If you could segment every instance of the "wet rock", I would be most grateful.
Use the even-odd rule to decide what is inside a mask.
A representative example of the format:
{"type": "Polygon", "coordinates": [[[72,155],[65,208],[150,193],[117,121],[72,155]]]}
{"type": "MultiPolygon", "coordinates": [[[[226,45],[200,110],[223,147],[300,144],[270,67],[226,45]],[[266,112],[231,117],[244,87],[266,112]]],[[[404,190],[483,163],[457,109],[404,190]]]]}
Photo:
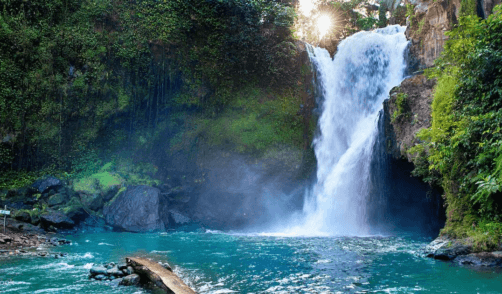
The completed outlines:
{"type": "Polygon", "coordinates": [[[173,271],[171,266],[166,262],[159,262],[160,265],[166,269],[172,272],[173,271]]]}
{"type": "Polygon", "coordinates": [[[462,265],[468,265],[484,267],[502,267],[502,254],[501,250],[496,252],[492,252],[472,253],[467,255],[459,256],[454,259],[454,263],[455,262],[462,265]]]}
{"type": "Polygon", "coordinates": [[[92,277],[100,275],[105,276],[107,275],[107,271],[106,267],[102,266],[94,266],[90,269],[90,273],[92,277]]]}
{"type": "Polygon", "coordinates": [[[182,225],[187,224],[191,222],[191,219],[188,217],[179,212],[180,211],[175,210],[171,209],[173,210],[169,210],[169,212],[171,219],[171,223],[172,223],[179,226],[180,225],[182,225]]]}
{"type": "Polygon", "coordinates": [[[131,274],[126,276],[121,280],[120,285],[129,286],[135,286],[139,285],[140,281],[140,276],[137,274],[131,274]]]}
{"type": "Polygon", "coordinates": [[[116,266],[121,270],[127,269],[127,264],[123,263],[119,264],[116,266]]]}
{"type": "Polygon", "coordinates": [[[35,189],[40,193],[42,193],[46,192],[50,189],[59,187],[63,184],[62,181],[54,177],[50,176],[43,179],[38,180],[31,186],[35,189]]]}
{"type": "Polygon", "coordinates": [[[107,270],[107,274],[108,276],[121,277],[125,275],[117,266],[116,266],[112,267],[113,268],[107,270]]]}
{"type": "Polygon", "coordinates": [[[53,237],[49,239],[48,242],[49,243],[54,246],[59,246],[67,244],[71,244],[71,241],[65,239],[61,239],[56,237],[53,237]]]}
{"type": "Polygon", "coordinates": [[[40,216],[41,222],[43,226],[49,228],[51,225],[55,228],[63,228],[67,229],[72,228],[75,224],[76,223],[69,218],[63,213],[59,211],[50,210],[40,216]]]}
{"type": "Polygon", "coordinates": [[[471,247],[456,243],[446,248],[441,248],[437,250],[434,254],[434,259],[447,260],[452,260],[456,258],[457,256],[462,255],[469,254],[470,252],[470,248],[471,247]]]}
{"type": "Polygon", "coordinates": [[[116,278],[112,280],[111,280],[110,284],[109,282],[110,286],[118,287],[117,286],[121,285],[123,278],[116,278]]]}
{"type": "Polygon", "coordinates": [[[143,232],[164,230],[165,226],[160,217],[159,212],[159,189],[148,186],[138,186],[128,187],[127,190],[119,194],[112,202],[105,206],[103,213],[106,223],[120,230],[135,232],[143,232]]]}
{"type": "Polygon", "coordinates": [[[97,275],[94,277],[94,279],[99,280],[106,280],[107,277],[105,275],[101,274],[97,275]]]}
{"type": "Polygon", "coordinates": [[[134,273],[134,269],[130,266],[128,266],[124,269],[121,270],[123,271],[125,275],[130,275],[134,273]]]}
{"type": "Polygon", "coordinates": [[[426,246],[425,251],[426,256],[436,259],[443,260],[451,260],[455,259],[458,255],[465,255],[471,253],[472,247],[463,244],[456,240],[450,239],[444,236],[440,236],[433,241],[428,245],[426,246]]]}

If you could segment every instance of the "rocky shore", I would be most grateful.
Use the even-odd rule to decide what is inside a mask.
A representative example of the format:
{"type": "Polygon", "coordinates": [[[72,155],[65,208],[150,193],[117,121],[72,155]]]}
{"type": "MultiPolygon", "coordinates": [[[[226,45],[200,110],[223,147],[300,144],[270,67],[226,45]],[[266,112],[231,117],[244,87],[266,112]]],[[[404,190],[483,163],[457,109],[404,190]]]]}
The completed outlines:
{"type": "Polygon", "coordinates": [[[90,270],[89,279],[101,281],[111,281],[112,285],[133,286],[142,286],[147,288],[160,290],[166,293],[185,294],[191,294],[196,293],[181,280],[173,271],[170,265],[166,263],[158,263],[149,259],[133,257],[126,257],[126,263],[121,264],[109,263],[94,265],[90,270]]]}
{"type": "Polygon", "coordinates": [[[0,235],[0,256],[6,256],[23,255],[48,257],[51,256],[56,258],[61,257],[65,254],[61,253],[50,252],[52,248],[68,244],[71,244],[71,242],[53,233],[47,233],[39,228],[19,221],[9,219],[6,223],[6,229],[4,234],[3,231],[3,226],[0,235]]]}
{"type": "Polygon", "coordinates": [[[438,260],[451,261],[460,265],[465,265],[479,267],[502,267],[502,247],[498,251],[488,252],[474,252],[472,247],[467,240],[451,239],[445,236],[440,236],[430,243],[425,249],[425,255],[428,257],[433,258],[438,260]]]}

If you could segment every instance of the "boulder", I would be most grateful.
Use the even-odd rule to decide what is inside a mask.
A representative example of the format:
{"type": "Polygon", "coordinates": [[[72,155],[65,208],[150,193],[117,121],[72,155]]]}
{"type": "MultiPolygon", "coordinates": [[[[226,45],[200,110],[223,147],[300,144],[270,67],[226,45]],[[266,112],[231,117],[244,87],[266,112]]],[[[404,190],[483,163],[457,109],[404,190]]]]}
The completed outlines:
{"type": "Polygon", "coordinates": [[[66,208],[64,210],[65,215],[77,224],[78,224],[83,221],[89,216],[87,212],[85,211],[83,207],[79,206],[80,207],[73,206],[72,207],[66,208]]]}
{"type": "Polygon", "coordinates": [[[464,265],[468,265],[486,267],[502,267],[502,251],[497,252],[489,252],[473,253],[466,255],[459,256],[454,259],[454,262],[464,265]]]}
{"type": "Polygon", "coordinates": [[[33,213],[31,216],[31,220],[30,222],[31,224],[36,226],[37,225],[40,223],[40,216],[38,212],[37,213],[33,213]]]}
{"type": "Polygon", "coordinates": [[[112,267],[113,268],[107,270],[107,274],[108,276],[121,277],[125,275],[117,266],[116,266],[112,267]]]}
{"type": "Polygon", "coordinates": [[[32,184],[32,188],[36,189],[39,193],[43,193],[47,191],[52,188],[57,188],[63,185],[62,181],[54,177],[50,176],[43,179],[40,179],[36,181],[32,184]]]}
{"type": "Polygon", "coordinates": [[[119,193],[111,202],[104,207],[103,213],[106,223],[117,229],[134,232],[143,232],[164,230],[165,226],[159,215],[159,189],[148,186],[141,185],[129,187],[123,192],[119,193]]]}
{"type": "Polygon", "coordinates": [[[447,260],[452,260],[456,258],[457,256],[461,255],[465,255],[470,253],[470,247],[462,244],[454,243],[454,244],[447,247],[443,247],[437,250],[434,254],[434,259],[447,260]]]}
{"type": "Polygon", "coordinates": [[[54,207],[52,206],[60,205],[66,203],[67,199],[67,195],[63,193],[57,193],[57,194],[50,196],[47,202],[49,207],[54,207]]]}
{"type": "Polygon", "coordinates": [[[12,241],[12,238],[10,236],[2,234],[0,234],[0,244],[4,244],[12,241]]]}
{"type": "Polygon", "coordinates": [[[31,216],[29,212],[24,210],[22,210],[15,213],[14,216],[15,219],[23,222],[27,222],[27,223],[31,222],[31,216]]]}
{"type": "Polygon", "coordinates": [[[426,256],[441,260],[452,260],[461,255],[466,255],[470,253],[472,248],[457,241],[453,239],[449,239],[448,237],[444,236],[440,236],[433,241],[428,245],[426,246],[425,251],[426,256]]]}
{"type": "Polygon", "coordinates": [[[95,276],[100,275],[106,276],[107,275],[107,271],[106,267],[102,266],[93,266],[90,270],[90,272],[91,276],[95,276]]]}
{"type": "Polygon", "coordinates": [[[137,274],[131,274],[126,276],[121,280],[120,285],[129,286],[135,286],[139,285],[140,281],[140,276],[137,274]]]}
{"type": "Polygon", "coordinates": [[[67,229],[72,228],[75,224],[75,222],[73,221],[63,213],[59,211],[50,210],[40,215],[41,222],[44,227],[48,227],[52,226],[56,228],[62,228],[67,229]]]}

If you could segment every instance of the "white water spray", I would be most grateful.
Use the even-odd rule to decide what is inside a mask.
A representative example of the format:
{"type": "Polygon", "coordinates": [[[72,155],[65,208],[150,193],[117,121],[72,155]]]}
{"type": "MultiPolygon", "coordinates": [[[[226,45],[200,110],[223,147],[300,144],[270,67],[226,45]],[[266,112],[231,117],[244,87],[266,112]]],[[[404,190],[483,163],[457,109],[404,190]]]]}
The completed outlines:
{"type": "Polygon", "coordinates": [[[404,35],[405,27],[395,25],[369,32],[359,32],[341,42],[333,60],[325,49],[315,48],[310,56],[319,73],[318,77],[323,93],[322,114],[319,121],[320,135],[313,141],[318,164],[317,183],[307,195],[302,217],[285,231],[285,235],[369,235],[369,228],[366,217],[367,197],[369,192],[370,166],[375,139],[377,135],[378,112],[382,109],[382,104],[391,89],[402,81],[405,68],[404,52],[408,43],[404,35]]]}

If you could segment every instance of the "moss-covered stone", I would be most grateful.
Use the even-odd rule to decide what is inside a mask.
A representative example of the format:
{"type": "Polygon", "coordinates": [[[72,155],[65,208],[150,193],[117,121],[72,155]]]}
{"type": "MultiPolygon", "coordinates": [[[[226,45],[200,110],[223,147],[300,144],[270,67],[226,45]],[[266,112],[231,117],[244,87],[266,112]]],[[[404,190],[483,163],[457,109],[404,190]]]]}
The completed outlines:
{"type": "Polygon", "coordinates": [[[65,206],[61,208],[61,211],[68,217],[77,224],[82,221],[89,216],[79,199],[76,197],[72,197],[65,206]]]}
{"type": "Polygon", "coordinates": [[[24,210],[19,210],[13,213],[13,218],[20,221],[30,223],[31,221],[31,216],[29,211],[22,209],[24,210]]]}
{"type": "Polygon", "coordinates": [[[79,194],[82,205],[87,208],[91,210],[97,211],[101,209],[102,208],[104,204],[103,197],[102,195],[98,193],[94,193],[80,192],[79,194]]]}
{"type": "Polygon", "coordinates": [[[90,194],[94,194],[98,193],[103,195],[108,193],[111,190],[116,188],[120,186],[124,183],[124,179],[120,175],[107,171],[103,171],[86,177],[84,177],[74,180],[73,185],[74,191],[82,191],[90,194]]]}
{"type": "Polygon", "coordinates": [[[51,207],[63,204],[67,201],[67,195],[64,193],[60,193],[50,196],[47,202],[48,206],[51,207]]]}

